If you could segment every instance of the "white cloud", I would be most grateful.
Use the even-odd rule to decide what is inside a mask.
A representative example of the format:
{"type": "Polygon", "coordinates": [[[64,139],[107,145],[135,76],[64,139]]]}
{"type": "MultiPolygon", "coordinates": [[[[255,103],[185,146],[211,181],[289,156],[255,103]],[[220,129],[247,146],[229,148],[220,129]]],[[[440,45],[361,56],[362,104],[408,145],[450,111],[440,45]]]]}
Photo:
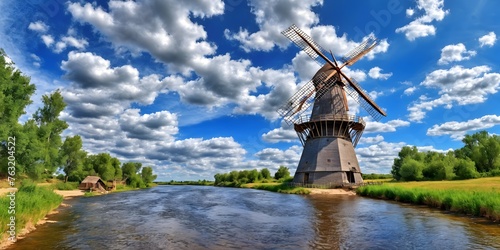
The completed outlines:
{"type": "Polygon", "coordinates": [[[288,44],[288,40],[280,32],[292,24],[296,24],[299,28],[307,28],[319,22],[318,16],[312,11],[312,7],[318,6],[323,4],[323,0],[309,0],[299,1],[287,0],[283,1],[273,0],[267,1],[251,0],[249,3],[252,12],[255,16],[255,20],[260,30],[251,34],[247,29],[240,27],[239,31],[234,33],[227,29],[224,32],[226,39],[238,41],[241,48],[248,52],[253,50],[262,51],[270,51],[276,45],[284,49],[288,44]]]}
{"type": "Polygon", "coordinates": [[[382,69],[379,67],[373,67],[373,68],[369,70],[368,74],[371,78],[375,79],[379,79],[386,80],[393,75],[391,74],[393,73],[381,73],[382,69]]]}
{"type": "Polygon", "coordinates": [[[41,33],[44,33],[48,31],[49,27],[49,26],[45,24],[45,23],[41,21],[36,21],[38,22],[31,22],[28,27],[28,29],[41,33]]]}
{"type": "Polygon", "coordinates": [[[393,143],[381,141],[377,143],[366,147],[359,147],[355,149],[357,155],[361,170],[364,173],[390,173],[393,163],[394,159],[398,157],[398,153],[400,152],[402,147],[407,145],[405,142],[393,143]]]}
{"type": "MultiPolygon", "coordinates": [[[[423,10],[424,14],[411,22],[407,25],[396,29],[396,33],[404,33],[406,37],[409,41],[414,41],[416,38],[429,36],[431,35],[435,35],[437,29],[432,25],[428,23],[435,21],[442,21],[449,12],[449,10],[443,10],[444,4],[444,0],[417,0],[417,10],[423,10]]],[[[416,13],[414,11],[412,8],[411,10],[407,9],[407,15],[412,16],[416,13]]]]}
{"type": "Polygon", "coordinates": [[[366,127],[364,133],[368,134],[369,133],[378,133],[391,132],[395,132],[398,127],[405,127],[410,125],[410,122],[398,119],[394,120],[392,120],[385,123],[380,122],[376,121],[367,120],[366,123],[366,127]]]}
{"type": "Polygon", "coordinates": [[[43,35],[41,36],[42,40],[47,47],[50,47],[54,42],[54,38],[50,35],[43,35]]]}
{"type": "Polygon", "coordinates": [[[283,120],[280,127],[272,130],[262,135],[262,139],[267,142],[275,143],[280,142],[298,142],[297,134],[293,128],[294,127],[289,125],[283,120]]]}
{"type": "Polygon", "coordinates": [[[434,125],[427,130],[427,135],[431,136],[435,136],[450,135],[450,137],[456,140],[460,140],[464,137],[467,132],[472,131],[483,130],[500,124],[500,116],[494,115],[487,115],[482,117],[466,121],[461,122],[453,121],[448,122],[438,125],[434,125]]]}
{"type": "Polygon", "coordinates": [[[445,46],[441,51],[441,56],[437,63],[441,65],[450,63],[450,62],[467,60],[476,55],[476,51],[470,50],[468,52],[464,44],[460,43],[459,44],[449,45],[445,46]]]}
{"type": "Polygon", "coordinates": [[[90,4],[69,3],[68,10],[76,21],[91,24],[96,31],[103,35],[105,39],[110,40],[117,49],[126,49],[135,53],[143,51],[148,52],[160,61],[166,63],[170,66],[169,70],[173,72],[178,71],[188,74],[192,66],[198,64],[198,60],[208,55],[214,55],[217,45],[206,41],[207,33],[202,26],[194,22],[189,18],[205,18],[223,14],[224,5],[223,1],[193,1],[181,4],[173,0],[167,1],[152,1],[134,2],[110,1],[108,5],[109,13],[101,7],[90,4]]]}
{"type": "Polygon", "coordinates": [[[409,96],[410,95],[411,95],[415,92],[416,88],[417,87],[412,86],[414,87],[410,87],[404,90],[404,94],[409,96]]]}
{"type": "Polygon", "coordinates": [[[493,32],[489,32],[488,34],[483,36],[479,38],[480,45],[481,47],[486,46],[492,47],[495,43],[497,39],[496,36],[497,35],[493,32]]]}
{"type": "Polygon", "coordinates": [[[419,85],[429,88],[435,88],[439,89],[438,94],[441,96],[436,99],[431,99],[426,96],[421,96],[418,101],[412,104],[408,108],[410,121],[415,121],[419,122],[424,118],[426,113],[436,107],[443,106],[448,109],[452,108],[454,104],[463,105],[482,103],[487,100],[488,95],[496,93],[500,87],[500,73],[488,73],[492,70],[487,66],[479,66],[471,68],[464,68],[461,66],[455,66],[449,69],[442,69],[434,71],[427,75],[424,81],[419,85]]]}
{"type": "Polygon", "coordinates": [[[409,8],[407,9],[406,10],[406,16],[408,17],[412,17],[413,16],[415,12],[414,9],[410,8],[409,8]]]}
{"type": "Polygon", "coordinates": [[[381,142],[384,141],[384,137],[380,135],[376,135],[375,137],[361,137],[361,138],[358,144],[360,145],[367,144],[376,144],[381,142]]]}

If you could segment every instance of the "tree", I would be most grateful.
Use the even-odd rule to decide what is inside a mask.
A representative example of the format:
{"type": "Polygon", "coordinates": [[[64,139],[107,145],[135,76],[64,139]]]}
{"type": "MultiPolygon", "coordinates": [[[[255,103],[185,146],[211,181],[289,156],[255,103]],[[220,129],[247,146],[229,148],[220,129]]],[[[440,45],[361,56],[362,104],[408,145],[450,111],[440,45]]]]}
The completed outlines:
{"type": "Polygon", "coordinates": [[[68,126],[68,124],[58,118],[60,114],[66,106],[62,96],[59,90],[58,90],[49,95],[43,95],[42,100],[44,106],[37,110],[33,117],[38,126],[38,136],[43,147],[38,150],[42,150],[43,158],[43,163],[49,172],[53,172],[58,168],[57,160],[59,153],[59,149],[62,144],[61,136],[60,135],[68,126]]]}
{"type": "Polygon", "coordinates": [[[63,170],[65,173],[65,182],[67,182],[69,176],[77,171],[81,170],[84,161],[86,156],[86,152],[82,150],[82,141],[80,135],[74,135],[76,136],[66,138],[59,152],[59,158],[62,165],[63,170]]]}
{"type": "Polygon", "coordinates": [[[111,164],[113,167],[115,171],[114,171],[115,173],[114,180],[121,180],[123,172],[122,174],[121,164],[119,160],[117,158],[113,157],[111,160],[111,164]]]}
{"type": "Polygon", "coordinates": [[[280,166],[278,170],[275,174],[275,179],[285,179],[290,177],[290,173],[288,168],[284,166],[280,166]]]}
{"type": "Polygon", "coordinates": [[[141,163],[133,162],[127,162],[129,163],[124,163],[122,166],[122,171],[123,179],[127,179],[127,184],[131,185],[130,184],[132,180],[132,177],[136,176],[137,174],[141,169],[142,165],[141,163]]]}
{"type": "Polygon", "coordinates": [[[142,170],[141,175],[142,179],[146,186],[154,181],[157,177],[157,175],[153,175],[153,171],[152,167],[148,167],[150,166],[142,168],[142,170]]]}
{"type": "Polygon", "coordinates": [[[269,170],[270,169],[264,168],[263,169],[262,168],[260,172],[261,174],[263,179],[269,179],[271,176],[271,174],[269,170]]]}
{"type": "Polygon", "coordinates": [[[11,135],[10,131],[18,124],[18,121],[21,115],[25,114],[25,110],[26,106],[32,103],[31,97],[36,89],[35,85],[30,83],[30,78],[24,75],[18,70],[13,67],[13,63],[6,63],[6,53],[0,48],[0,142],[6,141],[7,137],[11,135]]]}
{"type": "Polygon", "coordinates": [[[456,176],[457,179],[469,179],[478,178],[479,174],[476,169],[475,164],[472,160],[468,159],[458,159],[454,169],[456,176]]]}
{"type": "Polygon", "coordinates": [[[21,158],[30,159],[37,158],[36,154],[40,151],[31,152],[24,154],[27,147],[29,147],[31,139],[29,135],[24,135],[25,128],[18,123],[19,118],[24,114],[26,106],[32,103],[31,97],[35,91],[35,85],[30,83],[30,78],[23,75],[20,71],[15,69],[12,63],[6,62],[6,53],[0,48],[0,165],[0,175],[5,176],[7,175],[8,150],[7,146],[8,137],[16,137],[16,173],[21,174],[26,173],[26,166],[35,162],[34,160],[26,162],[21,161],[18,157],[22,154],[21,158]]]}
{"type": "Polygon", "coordinates": [[[391,174],[392,174],[394,179],[397,180],[401,180],[400,169],[402,167],[403,161],[406,157],[408,157],[419,160],[422,160],[422,156],[418,151],[418,149],[414,146],[412,147],[408,146],[404,146],[398,154],[398,158],[395,158],[394,161],[392,168],[391,174]]]}
{"type": "Polygon", "coordinates": [[[423,163],[409,157],[405,157],[403,161],[400,169],[399,170],[399,175],[403,181],[413,181],[420,180],[424,177],[422,172],[424,168],[424,164],[423,163]]]}
{"type": "Polygon", "coordinates": [[[497,135],[490,136],[487,131],[481,131],[471,135],[466,135],[462,141],[465,143],[464,147],[456,151],[457,156],[463,159],[468,158],[475,162],[475,166],[478,172],[488,172],[492,170],[498,169],[500,166],[500,137],[496,136],[497,135]]]}

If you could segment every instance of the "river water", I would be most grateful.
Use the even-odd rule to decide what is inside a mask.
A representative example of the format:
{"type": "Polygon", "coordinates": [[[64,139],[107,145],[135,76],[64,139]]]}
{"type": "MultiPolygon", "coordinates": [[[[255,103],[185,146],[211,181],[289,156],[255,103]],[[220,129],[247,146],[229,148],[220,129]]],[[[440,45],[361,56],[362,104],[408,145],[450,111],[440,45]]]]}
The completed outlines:
{"type": "Polygon", "coordinates": [[[46,223],[13,245],[10,249],[442,249],[500,249],[500,225],[477,218],[448,214],[437,210],[354,196],[311,196],[289,195],[250,189],[224,188],[201,186],[159,186],[151,189],[119,193],[93,197],[81,197],[66,201],[70,206],[60,208],[58,213],[47,218],[56,222],[46,223]]]}

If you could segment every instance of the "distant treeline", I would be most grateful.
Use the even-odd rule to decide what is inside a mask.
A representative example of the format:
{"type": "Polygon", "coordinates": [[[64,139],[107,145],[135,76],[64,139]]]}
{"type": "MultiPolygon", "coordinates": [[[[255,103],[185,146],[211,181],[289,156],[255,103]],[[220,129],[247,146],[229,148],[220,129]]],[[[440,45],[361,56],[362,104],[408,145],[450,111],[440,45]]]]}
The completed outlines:
{"type": "Polygon", "coordinates": [[[392,174],[381,174],[371,173],[369,174],[362,174],[362,178],[365,180],[384,179],[391,179],[393,178],[392,174]]]}
{"type": "MultiPolygon", "coordinates": [[[[214,185],[217,186],[229,186],[238,187],[243,184],[250,183],[255,183],[259,182],[264,183],[273,181],[269,169],[264,168],[260,170],[255,169],[251,170],[233,171],[226,173],[219,173],[214,176],[215,180],[214,185]]],[[[290,173],[288,168],[284,166],[280,166],[276,173],[274,175],[274,179],[282,182],[286,181],[290,179],[290,173]]]]}
{"type": "Polygon", "coordinates": [[[431,151],[427,152],[419,152],[415,146],[412,147],[406,146],[402,148],[394,162],[391,173],[394,179],[402,181],[438,180],[469,179],[483,177],[500,176],[500,137],[496,135],[490,135],[485,130],[471,135],[466,135],[462,141],[465,145],[459,149],[445,153],[440,153],[431,151]]]}
{"type": "Polygon", "coordinates": [[[201,185],[205,186],[209,185],[210,186],[214,185],[214,181],[201,180],[193,181],[178,181],[170,180],[172,181],[162,182],[155,182],[156,184],[161,185],[201,185]]]}

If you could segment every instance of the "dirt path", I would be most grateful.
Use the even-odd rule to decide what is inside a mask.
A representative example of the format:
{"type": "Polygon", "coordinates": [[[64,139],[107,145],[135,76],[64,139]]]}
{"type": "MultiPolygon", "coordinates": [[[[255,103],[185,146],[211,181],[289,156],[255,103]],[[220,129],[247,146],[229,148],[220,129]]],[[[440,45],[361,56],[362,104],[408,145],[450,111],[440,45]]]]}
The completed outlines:
{"type": "Polygon", "coordinates": [[[311,191],[310,195],[356,195],[356,193],[355,192],[351,190],[339,189],[323,189],[313,188],[309,188],[307,189],[311,191]]]}

